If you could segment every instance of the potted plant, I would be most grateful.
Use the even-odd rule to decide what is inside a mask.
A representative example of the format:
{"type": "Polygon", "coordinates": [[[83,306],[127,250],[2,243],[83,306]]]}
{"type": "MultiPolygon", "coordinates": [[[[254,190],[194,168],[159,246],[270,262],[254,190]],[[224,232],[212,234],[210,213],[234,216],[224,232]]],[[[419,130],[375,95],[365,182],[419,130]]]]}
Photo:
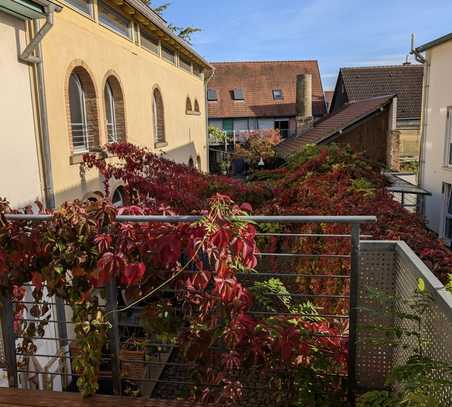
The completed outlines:
{"type": "Polygon", "coordinates": [[[146,367],[145,362],[145,341],[142,339],[130,338],[122,344],[120,351],[121,369],[122,377],[131,378],[135,378],[139,379],[144,378],[145,374],[146,367]]]}

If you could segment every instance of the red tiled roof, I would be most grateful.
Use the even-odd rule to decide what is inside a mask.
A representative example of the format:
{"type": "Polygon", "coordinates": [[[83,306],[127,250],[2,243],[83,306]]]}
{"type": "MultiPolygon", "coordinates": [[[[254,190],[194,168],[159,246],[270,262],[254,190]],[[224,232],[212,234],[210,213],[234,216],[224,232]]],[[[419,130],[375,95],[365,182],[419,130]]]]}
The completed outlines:
{"type": "Polygon", "coordinates": [[[324,92],[325,96],[325,102],[329,105],[330,105],[334,95],[334,91],[326,91],[324,92]]]}
{"type": "Polygon", "coordinates": [[[301,150],[304,145],[311,144],[321,144],[326,142],[333,136],[372,114],[389,103],[394,99],[394,95],[388,96],[378,97],[351,103],[345,104],[342,109],[329,115],[322,120],[316,123],[312,129],[299,136],[286,139],[275,147],[279,155],[286,157],[301,150]]]}
{"type": "Polygon", "coordinates": [[[210,64],[215,68],[215,75],[208,85],[209,89],[217,90],[218,101],[209,103],[209,118],[216,118],[274,117],[290,117],[296,115],[296,76],[305,73],[311,73],[313,78],[313,114],[318,117],[326,113],[324,97],[319,68],[317,61],[267,61],[265,62],[227,62],[210,64]],[[231,96],[231,91],[235,89],[243,89],[245,101],[234,101],[231,96]],[[272,90],[281,89],[284,96],[284,100],[274,100],[272,90]]]}
{"type": "Polygon", "coordinates": [[[398,119],[420,119],[421,114],[423,79],[424,68],[423,65],[416,64],[414,65],[405,65],[351,68],[342,68],[340,72],[344,82],[349,101],[354,101],[366,99],[373,97],[395,94],[398,98],[398,119]]]}

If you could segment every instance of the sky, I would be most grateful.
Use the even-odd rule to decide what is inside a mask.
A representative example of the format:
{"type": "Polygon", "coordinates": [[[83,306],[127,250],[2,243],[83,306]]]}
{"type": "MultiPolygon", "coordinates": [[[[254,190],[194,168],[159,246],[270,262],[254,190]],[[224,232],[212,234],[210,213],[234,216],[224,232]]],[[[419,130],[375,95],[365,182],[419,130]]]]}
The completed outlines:
{"type": "MultiPolygon", "coordinates": [[[[410,49],[410,37],[412,32],[416,33],[418,46],[452,31],[452,0],[176,0],[168,0],[172,4],[165,14],[167,21],[179,26],[193,26],[201,28],[202,32],[195,34],[192,39],[193,47],[209,61],[290,60],[318,60],[325,90],[333,90],[340,67],[397,64],[403,63],[410,49]]],[[[158,5],[160,0],[154,0],[154,4],[158,5]]]]}

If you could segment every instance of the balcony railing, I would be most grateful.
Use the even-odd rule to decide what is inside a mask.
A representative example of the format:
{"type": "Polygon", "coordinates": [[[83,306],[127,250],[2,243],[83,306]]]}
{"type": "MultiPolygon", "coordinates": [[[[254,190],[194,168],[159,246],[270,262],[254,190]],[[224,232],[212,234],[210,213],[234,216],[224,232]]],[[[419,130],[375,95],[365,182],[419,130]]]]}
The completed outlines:
{"type": "MultiPolygon", "coordinates": [[[[260,262],[255,273],[239,273],[241,281],[247,286],[271,278],[278,278],[288,287],[290,298],[299,303],[308,300],[324,307],[319,316],[337,325],[350,324],[346,334],[348,341],[348,371],[344,381],[349,385],[349,397],[352,402],[357,391],[382,388],[386,377],[393,367],[405,361],[408,356],[402,342],[399,347],[371,344],[366,340],[376,334],[358,328],[372,323],[389,328],[401,323],[394,317],[375,318],[379,305],[369,298],[368,289],[376,289],[387,295],[401,298],[401,308],[404,299],[409,298],[417,287],[419,277],[424,280],[428,291],[432,296],[433,304],[427,314],[428,353],[432,358],[452,362],[452,306],[451,295],[405,243],[373,241],[361,233],[362,225],[377,220],[373,217],[255,216],[243,218],[260,224],[293,225],[290,233],[286,227],[282,233],[260,231],[257,240],[277,239],[276,250],[260,253],[260,262]],[[332,281],[341,281],[342,292],[327,294],[320,289],[302,289],[314,281],[332,281]],[[330,245],[338,250],[334,252],[303,251],[310,240],[341,242],[345,244],[330,245]],[[328,272],[303,274],[299,265],[315,264],[321,268],[328,264],[328,272]],[[341,225],[341,233],[323,234],[319,225],[327,223],[341,225]],[[300,225],[313,225],[310,231],[298,229],[300,225]],[[325,304],[334,304],[335,312],[331,312],[325,304]],[[288,246],[299,250],[287,250],[287,242],[297,242],[288,246]]],[[[131,389],[142,396],[151,398],[175,399],[189,392],[193,384],[189,377],[192,367],[178,350],[178,344],[165,342],[148,336],[144,339],[140,315],[143,309],[139,305],[124,313],[112,313],[109,348],[105,355],[99,378],[101,394],[125,394],[131,389]],[[123,346],[130,337],[143,337],[145,347],[142,352],[123,352],[123,346]]],[[[36,340],[38,350],[32,358],[16,353],[17,338],[13,328],[13,304],[9,298],[3,298],[2,327],[4,351],[3,363],[7,368],[10,387],[29,388],[50,388],[56,391],[75,391],[76,373],[71,370],[71,362],[77,355],[69,307],[59,298],[49,301],[52,315],[45,337],[36,340]]],[[[265,383],[247,380],[244,390],[244,406],[273,406],[267,397],[265,383]]],[[[192,216],[117,216],[117,222],[194,222],[200,218],[192,216]]],[[[107,296],[104,305],[107,310],[113,311],[124,305],[124,294],[112,283],[106,288],[107,296]]],[[[49,215],[7,215],[10,221],[21,219],[44,221],[49,219],[49,215]]],[[[440,395],[446,407],[452,395],[447,391],[440,395]]],[[[167,289],[165,295],[175,295],[175,290],[167,289]]],[[[323,283],[310,285],[322,287],[323,283]]],[[[274,312],[275,317],[282,312],[274,312]]]]}

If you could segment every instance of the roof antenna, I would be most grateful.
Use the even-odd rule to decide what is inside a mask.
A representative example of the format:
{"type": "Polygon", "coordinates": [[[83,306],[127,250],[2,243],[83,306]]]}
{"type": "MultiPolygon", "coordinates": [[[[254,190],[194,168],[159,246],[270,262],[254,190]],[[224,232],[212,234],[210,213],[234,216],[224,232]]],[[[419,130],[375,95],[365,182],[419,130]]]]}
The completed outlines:
{"type": "Polygon", "coordinates": [[[416,44],[415,46],[416,41],[416,37],[415,33],[412,33],[411,38],[411,51],[410,53],[415,56],[416,61],[422,64],[426,62],[425,58],[420,54],[416,48],[416,44]]]}

